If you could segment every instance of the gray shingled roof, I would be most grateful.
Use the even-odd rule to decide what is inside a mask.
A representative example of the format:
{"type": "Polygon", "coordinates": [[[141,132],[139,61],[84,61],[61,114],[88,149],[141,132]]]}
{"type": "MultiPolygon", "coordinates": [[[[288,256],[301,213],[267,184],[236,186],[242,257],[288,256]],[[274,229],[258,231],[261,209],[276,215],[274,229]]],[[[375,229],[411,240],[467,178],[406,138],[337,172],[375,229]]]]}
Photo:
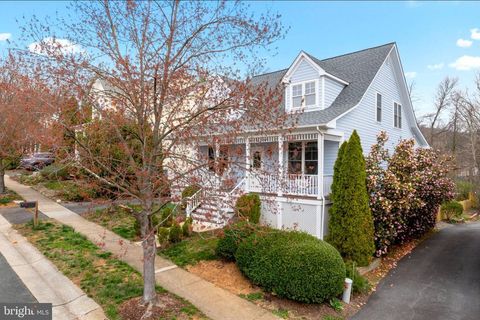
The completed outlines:
{"type": "MultiPolygon", "coordinates": [[[[300,114],[298,120],[298,125],[318,125],[325,124],[341,115],[358,104],[391,50],[395,46],[395,42],[371,48],[331,58],[320,60],[306,53],[310,58],[328,73],[337,77],[349,83],[341,92],[331,106],[322,110],[300,114]]],[[[285,69],[273,72],[256,76],[252,80],[253,83],[263,83],[267,82],[268,86],[274,86],[278,85],[288,69],[285,69]]]]}

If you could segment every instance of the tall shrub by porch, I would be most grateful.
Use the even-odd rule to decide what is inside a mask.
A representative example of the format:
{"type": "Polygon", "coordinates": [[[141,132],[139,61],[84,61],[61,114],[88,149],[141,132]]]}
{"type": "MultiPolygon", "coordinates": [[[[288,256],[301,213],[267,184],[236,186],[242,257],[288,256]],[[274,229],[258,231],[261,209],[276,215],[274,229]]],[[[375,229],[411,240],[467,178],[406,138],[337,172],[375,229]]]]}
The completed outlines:
{"type": "Polygon", "coordinates": [[[329,232],[327,241],[337,248],[341,254],[345,259],[354,261],[361,265],[367,265],[375,250],[373,221],[369,206],[369,199],[366,186],[366,179],[365,162],[359,136],[355,130],[351,136],[347,144],[344,143],[339,150],[339,154],[334,169],[334,181],[332,187],[332,196],[333,204],[330,210],[329,232]]]}

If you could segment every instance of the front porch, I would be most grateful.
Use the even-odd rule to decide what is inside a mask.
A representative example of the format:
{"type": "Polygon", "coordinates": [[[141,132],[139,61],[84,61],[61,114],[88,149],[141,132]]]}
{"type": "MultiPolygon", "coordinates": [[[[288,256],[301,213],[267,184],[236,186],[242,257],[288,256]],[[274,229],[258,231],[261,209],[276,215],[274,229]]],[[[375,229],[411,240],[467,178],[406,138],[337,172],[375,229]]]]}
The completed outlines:
{"type": "Polygon", "coordinates": [[[215,175],[216,187],[226,190],[232,189],[241,190],[246,193],[253,192],[270,195],[283,196],[306,197],[318,199],[323,199],[330,195],[333,176],[333,166],[337,155],[339,144],[344,136],[317,132],[306,132],[293,134],[262,136],[250,136],[239,138],[230,144],[218,142],[212,146],[205,145],[200,147],[200,155],[208,159],[209,163],[214,164],[222,162],[223,166],[219,173],[218,166],[210,165],[210,175],[215,175]],[[223,181],[230,181],[229,186],[225,187],[223,181]]]}

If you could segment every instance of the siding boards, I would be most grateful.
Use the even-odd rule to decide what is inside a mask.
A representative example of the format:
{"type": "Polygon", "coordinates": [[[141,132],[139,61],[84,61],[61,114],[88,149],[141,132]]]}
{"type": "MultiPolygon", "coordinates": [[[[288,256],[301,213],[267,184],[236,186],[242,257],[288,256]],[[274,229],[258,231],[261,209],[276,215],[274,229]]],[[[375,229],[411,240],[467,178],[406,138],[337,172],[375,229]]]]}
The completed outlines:
{"type": "Polygon", "coordinates": [[[325,77],[325,108],[328,108],[334,101],[343,89],[344,85],[338,82],[327,77],[325,77]]]}
{"type": "Polygon", "coordinates": [[[347,140],[355,128],[361,139],[364,154],[369,153],[371,145],[376,142],[376,137],[380,131],[386,131],[390,137],[387,146],[391,152],[400,139],[405,139],[414,137],[411,131],[411,125],[405,115],[404,105],[401,99],[399,89],[399,85],[396,80],[392,67],[392,62],[383,65],[359,104],[356,108],[344,116],[337,120],[337,129],[343,131],[347,140]],[[393,123],[393,105],[394,101],[402,103],[402,129],[394,128],[393,123]],[[376,92],[382,94],[382,121],[377,124],[376,117],[376,92]]]}

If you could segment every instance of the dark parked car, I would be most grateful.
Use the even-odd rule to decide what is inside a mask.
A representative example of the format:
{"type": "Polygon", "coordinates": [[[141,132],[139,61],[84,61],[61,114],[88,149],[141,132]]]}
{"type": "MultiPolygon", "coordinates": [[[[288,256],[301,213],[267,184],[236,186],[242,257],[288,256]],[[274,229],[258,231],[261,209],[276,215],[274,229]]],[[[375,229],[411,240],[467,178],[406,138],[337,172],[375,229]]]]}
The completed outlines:
{"type": "Polygon", "coordinates": [[[54,161],[54,157],[53,153],[47,152],[42,152],[40,153],[35,153],[29,156],[25,157],[22,158],[20,162],[20,167],[29,170],[38,170],[43,168],[53,163],[54,161]]]}

